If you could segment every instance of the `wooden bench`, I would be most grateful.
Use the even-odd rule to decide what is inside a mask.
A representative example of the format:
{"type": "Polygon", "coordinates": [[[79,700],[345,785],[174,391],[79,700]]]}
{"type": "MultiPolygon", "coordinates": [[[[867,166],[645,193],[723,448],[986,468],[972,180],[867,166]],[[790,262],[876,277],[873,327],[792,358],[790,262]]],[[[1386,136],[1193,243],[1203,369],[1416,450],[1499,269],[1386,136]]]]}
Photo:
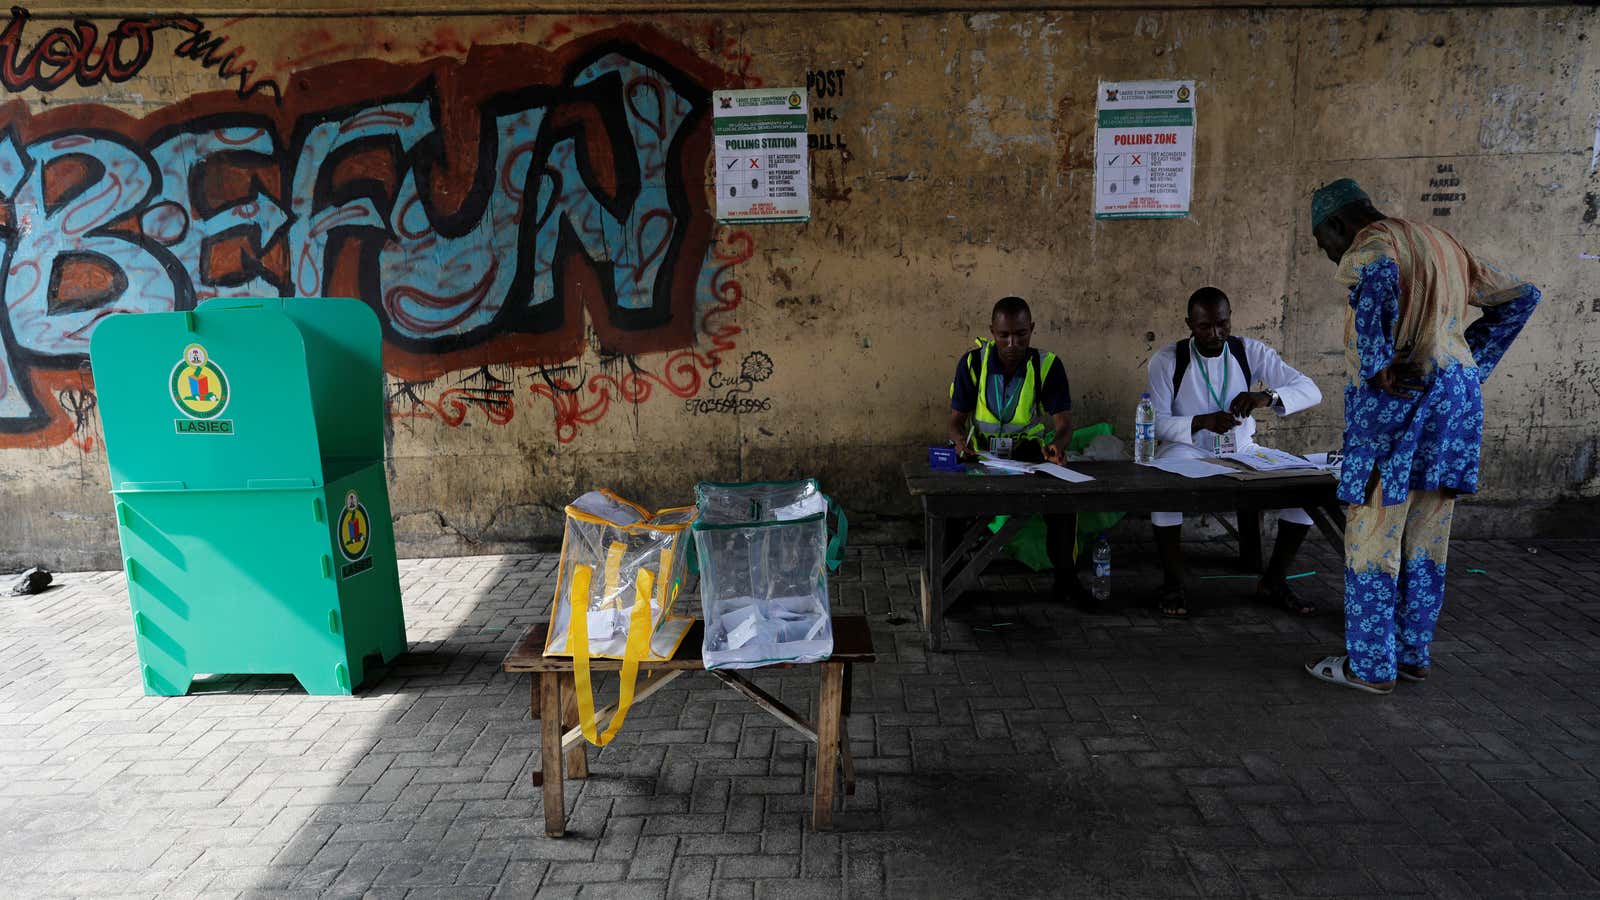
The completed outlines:
{"type": "MultiPolygon", "coordinates": [[[[734,670],[713,670],[709,673],[817,745],[812,821],[814,830],[830,830],[838,777],[842,771],[846,793],[854,793],[854,770],[845,722],[850,710],[852,664],[876,661],[871,636],[865,616],[835,616],[832,620],[834,651],[830,659],[814,664],[785,664],[763,668],[788,668],[797,665],[819,666],[820,686],[815,726],[734,670]]],[[[529,625],[502,663],[503,671],[538,673],[532,684],[531,713],[541,730],[542,768],[534,777],[534,785],[542,785],[546,832],[551,838],[565,835],[564,778],[588,778],[587,743],[578,729],[572,658],[543,656],[548,625],[542,622],[529,625]]],[[[686,671],[705,670],[702,658],[703,624],[697,620],[671,660],[640,663],[641,678],[635,693],[635,706],[686,671]]],[[[622,666],[619,660],[592,659],[591,671],[618,671],[622,666]]],[[[614,706],[596,712],[597,722],[608,722],[614,706]]]]}

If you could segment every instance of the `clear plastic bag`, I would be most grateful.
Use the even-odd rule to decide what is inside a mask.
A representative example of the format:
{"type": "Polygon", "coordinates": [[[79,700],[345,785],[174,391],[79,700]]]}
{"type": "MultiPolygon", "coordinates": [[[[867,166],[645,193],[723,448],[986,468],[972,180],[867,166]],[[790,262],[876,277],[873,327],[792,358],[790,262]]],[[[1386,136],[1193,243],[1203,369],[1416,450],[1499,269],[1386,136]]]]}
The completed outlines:
{"type": "Polygon", "coordinates": [[[699,516],[692,527],[700,564],[700,592],[705,624],[703,656],[707,668],[752,668],[776,663],[817,661],[829,657],[833,647],[827,573],[837,566],[846,531],[844,515],[822,494],[814,479],[801,482],[733,484],[702,484],[696,487],[699,516]],[[831,508],[840,526],[830,542],[826,519],[831,508]]]}
{"type": "Polygon", "coordinates": [[[694,622],[690,617],[673,615],[673,608],[685,578],[688,530],[697,515],[694,508],[665,509],[654,514],[609,492],[597,491],[584,494],[566,508],[566,522],[557,585],[545,650],[547,656],[573,656],[580,717],[586,739],[605,745],[619,729],[630,705],[639,661],[670,659],[694,622]],[[623,660],[617,712],[603,735],[597,734],[588,662],[593,656],[623,660]]]}

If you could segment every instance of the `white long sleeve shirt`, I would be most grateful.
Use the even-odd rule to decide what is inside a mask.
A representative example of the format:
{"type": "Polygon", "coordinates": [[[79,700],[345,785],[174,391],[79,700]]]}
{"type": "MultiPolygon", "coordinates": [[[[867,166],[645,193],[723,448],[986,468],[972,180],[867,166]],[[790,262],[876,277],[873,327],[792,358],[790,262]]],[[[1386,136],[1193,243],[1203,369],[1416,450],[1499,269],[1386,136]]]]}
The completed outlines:
{"type": "MultiPolygon", "coordinates": [[[[1153,355],[1148,364],[1148,388],[1156,415],[1156,435],[1159,441],[1194,445],[1203,450],[1215,452],[1219,436],[1203,429],[1198,432],[1191,430],[1194,416],[1219,411],[1217,400],[1212,396],[1212,389],[1221,396],[1223,412],[1237,395],[1252,389],[1233,354],[1225,347],[1219,356],[1210,358],[1191,352],[1189,366],[1175,395],[1172,380],[1176,365],[1175,347],[1169,344],[1153,355]],[[1210,376],[1210,390],[1202,372],[1210,376]]],[[[1278,393],[1281,404],[1271,408],[1282,417],[1313,407],[1322,401],[1321,391],[1310,378],[1284,362],[1277,352],[1262,342],[1251,338],[1242,338],[1252,378],[1278,393]]],[[[1254,418],[1248,416],[1232,432],[1240,450],[1252,444],[1257,425],[1254,418]]]]}

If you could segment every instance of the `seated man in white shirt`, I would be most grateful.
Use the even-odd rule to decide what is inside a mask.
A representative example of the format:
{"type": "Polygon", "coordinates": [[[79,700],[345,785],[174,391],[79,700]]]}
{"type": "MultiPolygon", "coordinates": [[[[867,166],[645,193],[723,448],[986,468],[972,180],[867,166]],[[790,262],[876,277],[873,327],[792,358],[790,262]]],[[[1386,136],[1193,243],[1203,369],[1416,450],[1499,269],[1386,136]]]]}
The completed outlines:
{"type": "MultiPolygon", "coordinates": [[[[1253,445],[1256,426],[1252,412],[1268,408],[1283,417],[1314,406],[1322,400],[1320,391],[1311,379],[1285,363],[1276,351],[1258,340],[1231,336],[1231,303],[1220,289],[1205,286],[1189,297],[1186,320],[1191,338],[1160,349],[1148,363],[1148,389],[1156,414],[1157,458],[1196,458],[1243,450],[1253,445]],[[1262,391],[1249,391],[1257,379],[1267,387],[1262,391]]],[[[1287,570],[1313,521],[1302,509],[1279,510],[1278,536],[1270,562],[1257,585],[1257,595],[1298,615],[1312,615],[1317,611],[1296,597],[1286,581],[1287,570]]],[[[1170,616],[1186,616],[1183,560],[1180,541],[1182,514],[1155,512],[1151,517],[1165,577],[1158,601],[1161,612],[1170,616]]]]}

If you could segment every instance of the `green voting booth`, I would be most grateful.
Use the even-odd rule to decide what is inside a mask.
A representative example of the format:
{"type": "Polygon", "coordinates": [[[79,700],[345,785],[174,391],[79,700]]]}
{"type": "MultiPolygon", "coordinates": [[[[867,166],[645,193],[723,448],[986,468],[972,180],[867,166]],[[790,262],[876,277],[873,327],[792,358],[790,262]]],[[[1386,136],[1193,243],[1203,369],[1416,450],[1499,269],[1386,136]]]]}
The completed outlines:
{"type": "Polygon", "coordinates": [[[310,694],[349,694],[363,679],[365,658],[376,653],[387,661],[407,649],[391,518],[383,467],[381,336],[378,319],[364,303],[346,299],[215,299],[191,312],[119,315],[100,322],[91,340],[91,353],[145,693],[183,696],[197,674],[292,674],[310,694]]]}

